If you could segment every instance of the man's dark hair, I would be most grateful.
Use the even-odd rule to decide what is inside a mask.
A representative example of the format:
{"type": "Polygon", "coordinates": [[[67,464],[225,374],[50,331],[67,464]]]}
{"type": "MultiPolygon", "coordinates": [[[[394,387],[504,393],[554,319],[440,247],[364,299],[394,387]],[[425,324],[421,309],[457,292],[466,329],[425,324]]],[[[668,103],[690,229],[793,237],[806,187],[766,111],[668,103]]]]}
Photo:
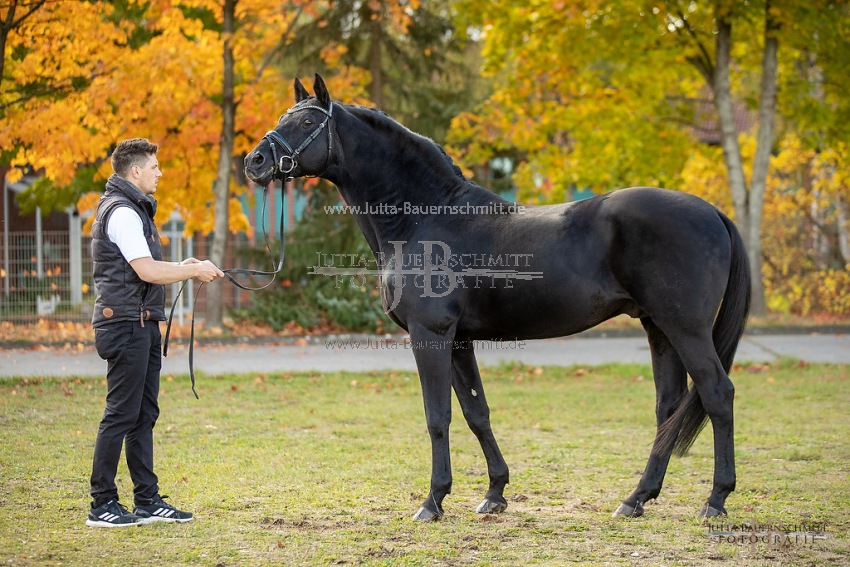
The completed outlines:
{"type": "Polygon", "coordinates": [[[112,154],[111,159],[112,168],[117,175],[121,177],[126,178],[128,172],[133,165],[144,166],[148,160],[148,156],[157,154],[158,149],[158,145],[154,144],[143,138],[136,138],[122,141],[118,143],[112,154]]]}

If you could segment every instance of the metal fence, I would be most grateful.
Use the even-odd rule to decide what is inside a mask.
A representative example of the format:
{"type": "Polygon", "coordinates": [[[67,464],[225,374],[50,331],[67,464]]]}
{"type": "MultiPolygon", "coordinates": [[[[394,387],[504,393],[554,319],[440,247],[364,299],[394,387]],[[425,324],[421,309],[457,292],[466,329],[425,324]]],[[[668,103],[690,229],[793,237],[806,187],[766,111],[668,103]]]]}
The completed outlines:
{"type": "MultiPolygon", "coordinates": [[[[8,321],[14,324],[29,324],[44,320],[75,322],[90,322],[96,293],[92,278],[91,236],[83,236],[81,246],[81,273],[73,277],[69,231],[42,231],[40,240],[36,231],[28,232],[10,232],[7,243],[2,232],[0,238],[0,321],[8,321]]],[[[194,238],[180,238],[178,230],[163,232],[171,240],[163,245],[163,261],[179,260],[194,255],[194,238]]],[[[193,310],[195,282],[188,280],[180,303],[175,310],[175,321],[181,323],[193,310]]],[[[237,294],[236,286],[227,286],[225,293],[225,304],[230,307],[244,306],[251,300],[244,294],[237,294]]],[[[166,285],[166,300],[169,309],[180,284],[166,285]]],[[[237,239],[227,243],[229,248],[244,246],[245,241],[237,239]]],[[[204,305],[202,296],[197,307],[202,312],[204,305]]]]}
{"type": "Polygon", "coordinates": [[[78,321],[90,319],[94,295],[91,271],[90,238],[84,238],[81,252],[83,266],[81,282],[77,282],[81,289],[83,301],[72,305],[70,252],[68,231],[43,231],[40,240],[36,231],[28,232],[12,232],[8,234],[9,242],[0,234],[0,245],[3,251],[4,262],[0,269],[0,319],[17,323],[31,323],[43,319],[78,321]]]}

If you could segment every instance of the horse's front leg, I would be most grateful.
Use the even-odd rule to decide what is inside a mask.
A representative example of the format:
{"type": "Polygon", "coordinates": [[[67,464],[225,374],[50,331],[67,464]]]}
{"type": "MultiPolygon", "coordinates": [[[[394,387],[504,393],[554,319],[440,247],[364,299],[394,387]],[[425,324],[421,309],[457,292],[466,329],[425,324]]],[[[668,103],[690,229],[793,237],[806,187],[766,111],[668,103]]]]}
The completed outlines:
{"type": "Polygon", "coordinates": [[[505,485],[509,482],[509,470],[496,441],[491,428],[489,410],[471,340],[455,343],[452,355],[452,384],[468,425],[479,441],[487,462],[490,484],[484,499],[476,509],[477,513],[500,513],[506,509],[507,503],[503,495],[505,485]]]}
{"type": "Polygon", "coordinates": [[[419,511],[413,516],[413,520],[439,520],[443,514],[442,502],[445,496],[451,492],[452,479],[450,459],[449,430],[451,419],[451,356],[455,325],[451,326],[447,332],[440,333],[432,331],[419,324],[412,324],[409,329],[412,348],[418,368],[423,396],[427,425],[432,447],[432,468],[430,492],[419,511]]]}

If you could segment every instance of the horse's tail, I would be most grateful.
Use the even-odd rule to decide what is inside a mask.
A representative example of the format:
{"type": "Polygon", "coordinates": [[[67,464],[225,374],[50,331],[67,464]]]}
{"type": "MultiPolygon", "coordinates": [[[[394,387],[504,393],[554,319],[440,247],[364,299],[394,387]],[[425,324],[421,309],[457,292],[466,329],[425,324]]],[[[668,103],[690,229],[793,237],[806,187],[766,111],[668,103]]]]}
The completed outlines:
{"type": "Polygon", "coordinates": [[[732,249],[729,278],[721,306],[715,321],[712,335],[715,348],[726,373],[730,372],[738,345],[743,335],[749,313],[751,293],[751,279],[749,263],[743,241],[736,227],[726,215],[718,211],[718,215],[724,223],[730,236],[732,249]]]}
{"type": "MultiPolygon", "coordinates": [[[[728,374],[732,366],[736,350],[744,331],[749,311],[751,291],[751,279],[748,260],[742,238],[732,221],[722,213],[718,211],[719,216],[725,225],[730,237],[732,246],[729,277],[722,302],[714,323],[712,334],[713,342],[724,371],[728,374]]],[[[682,397],[675,412],[660,428],[655,451],[660,454],[667,454],[672,449],[675,455],[680,457],[685,455],[707,422],[708,416],[696,388],[692,386],[682,397]]]]}

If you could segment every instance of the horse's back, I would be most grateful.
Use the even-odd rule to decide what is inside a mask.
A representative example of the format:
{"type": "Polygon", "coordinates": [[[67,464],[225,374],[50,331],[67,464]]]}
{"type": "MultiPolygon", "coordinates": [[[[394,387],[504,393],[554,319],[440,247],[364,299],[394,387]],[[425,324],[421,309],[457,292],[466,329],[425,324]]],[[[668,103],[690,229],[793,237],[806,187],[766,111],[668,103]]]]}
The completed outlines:
{"type": "Polygon", "coordinates": [[[607,197],[604,203],[606,214],[626,222],[631,221],[636,223],[653,225],[659,237],[671,231],[678,232],[684,230],[697,233],[707,233],[714,236],[726,234],[724,226],[715,207],[699,197],[683,192],[651,187],[636,187],[615,191],[602,197],[607,197]]]}
{"type": "MultiPolygon", "coordinates": [[[[731,243],[728,232],[716,208],[696,196],[660,188],[640,187],[621,190],[574,203],[532,209],[526,218],[516,220],[528,226],[523,242],[533,244],[535,262],[544,277],[534,284],[522,286],[523,304],[538,307],[529,312],[561,313],[562,322],[542,325],[541,331],[549,336],[578,332],[616,315],[672,317],[681,316],[705,319],[710,325],[725,290],[730,267],[731,243]]],[[[513,322],[530,318],[513,311],[513,322]]],[[[527,320],[528,327],[537,326],[527,320]]],[[[505,299],[512,290],[503,293],[505,299]]]]}

